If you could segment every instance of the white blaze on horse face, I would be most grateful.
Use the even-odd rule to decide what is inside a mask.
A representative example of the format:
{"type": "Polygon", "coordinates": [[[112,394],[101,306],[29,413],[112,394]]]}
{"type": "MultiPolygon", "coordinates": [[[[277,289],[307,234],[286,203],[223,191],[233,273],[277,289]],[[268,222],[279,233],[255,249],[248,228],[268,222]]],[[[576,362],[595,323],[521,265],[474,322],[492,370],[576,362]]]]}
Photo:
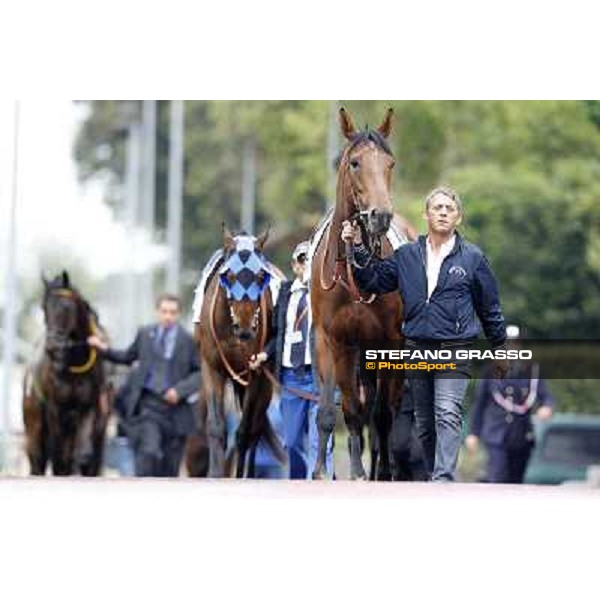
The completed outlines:
{"type": "Polygon", "coordinates": [[[393,213],[393,208],[391,198],[391,169],[393,165],[393,159],[370,140],[358,153],[351,157],[350,164],[356,161],[360,164],[358,169],[349,169],[354,180],[361,210],[368,210],[375,209],[384,213],[393,213]]]}

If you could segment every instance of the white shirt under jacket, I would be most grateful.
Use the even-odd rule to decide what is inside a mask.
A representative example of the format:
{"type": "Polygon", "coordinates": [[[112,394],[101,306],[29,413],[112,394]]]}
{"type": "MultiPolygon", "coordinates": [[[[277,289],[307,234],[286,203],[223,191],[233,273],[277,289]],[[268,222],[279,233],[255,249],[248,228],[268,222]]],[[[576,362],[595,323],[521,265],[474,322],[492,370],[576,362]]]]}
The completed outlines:
{"type": "Polygon", "coordinates": [[[449,240],[442,244],[437,254],[434,253],[429,235],[426,240],[427,264],[427,299],[429,300],[438,282],[441,266],[443,261],[453,249],[457,235],[453,234],[449,240]]]}

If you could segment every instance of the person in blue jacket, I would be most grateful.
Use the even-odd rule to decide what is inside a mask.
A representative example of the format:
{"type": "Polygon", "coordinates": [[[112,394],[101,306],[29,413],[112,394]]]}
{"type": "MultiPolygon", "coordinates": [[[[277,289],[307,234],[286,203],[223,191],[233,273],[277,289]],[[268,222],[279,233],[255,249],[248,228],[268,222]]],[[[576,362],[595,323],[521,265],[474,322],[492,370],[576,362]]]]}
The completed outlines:
{"type": "MultiPolygon", "coordinates": [[[[356,222],[344,221],[341,236],[344,241],[353,243],[355,262],[353,274],[359,287],[369,293],[400,293],[404,308],[403,333],[407,347],[417,349],[430,349],[471,345],[480,333],[477,316],[493,348],[504,347],[506,338],[505,323],[499,301],[497,284],[488,260],[479,248],[463,239],[456,230],[464,215],[458,193],[447,187],[435,188],[426,198],[424,215],[428,234],[399,247],[389,258],[369,260],[369,251],[364,245],[360,228],[356,222]]],[[[453,373],[409,371],[412,398],[414,402],[417,433],[421,441],[430,478],[435,481],[453,481],[460,447],[464,399],[470,376],[469,362],[463,361],[453,373]]],[[[495,375],[503,377],[509,367],[505,360],[495,363],[495,375]]]]}
{"type": "MultiPolygon", "coordinates": [[[[470,432],[465,441],[466,448],[473,453],[477,450],[480,440],[485,445],[488,459],[486,481],[492,483],[522,483],[526,468],[535,443],[532,420],[532,415],[541,420],[547,420],[552,417],[554,400],[539,372],[539,365],[528,361],[512,361],[508,376],[502,381],[494,380],[488,376],[479,380],[473,405],[471,409],[470,432]]],[[[511,325],[507,327],[508,348],[519,349],[520,328],[515,325],[511,325]]]]}

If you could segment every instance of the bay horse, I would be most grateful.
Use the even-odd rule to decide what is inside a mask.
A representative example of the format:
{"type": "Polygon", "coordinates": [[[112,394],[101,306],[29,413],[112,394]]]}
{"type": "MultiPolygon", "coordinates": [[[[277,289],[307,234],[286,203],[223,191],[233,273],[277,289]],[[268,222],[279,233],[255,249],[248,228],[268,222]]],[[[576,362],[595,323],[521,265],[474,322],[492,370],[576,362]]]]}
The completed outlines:
{"type": "Polygon", "coordinates": [[[269,285],[272,274],[271,264],[266,260],[263,250],[269,230],[257,237],[242,232],[235,236],[223,225],[223,253],[219,263],[208,279],[200,310],[200,317],[195,326],[195,338],[200,351],[202,379],[199,410],[200,431],[208,438],[209,456],[208,477],[223,477],[226,473],[225,447],[226,439],[225,410],[225,384],[230,380],[241,411],[241,419],[235,436],[238,454],[236,477],[244,477],[247,453],[249,453],[247,476],[253,477],[256,446],[261,437],[269,444],[280,461],[286,460],[283,449],[268,420],[267,413],[273,390],[272,384],[263,370],[251,371],[248,365],[251,356],[260,353],[271,335],[272,328],[273,300],[269,285]]]}
{"type": "Polygon", "coordinates": [[[32,475],[45,475],[47,464],[51,464],[53,474],[63,476],[79,473],[85,476],[97,476],[101,471],[106,427],[109,415],[109,393],[103,362],[95,350],[88,346],[87,339],[91,334],[99,335],[98,317],[90,305],[71,284],[67,271],[50,281],[44,279],[43,306],[46,330],[42,354],[25,372],[23,390],[23,413],[26,441],[26,450],[32,475]]]}
{"type": "Polygon", "coordinates": [[[313,479],[325,479],[325,457],[327,442],[335,427],[335,408],[334,393],[337,385],[341,392],[344,418],[349,433],[350,477],[354,479],[367,479],[361,456],[361,439],[364,425],[368,424],[377,437],[371,445],[371,479],[391,480],[389,439],[391,428],[400,408],[403,379],[361,379],[359,375],[359,343],[366,340],[400,340],[403,307],[399,293],[364,297],[354,282],[351,267],[353,259],[352,248],[341,240],[342,223],[346,220],[359,222],[365,245],[373,256],[387,257],[393,252],[392,247],[385,234],[394,220],[413,240],[417,233],[398,215],[394,215],[391,194],[391,178],[394,161],[392,152],[386,140],[391,132],[393,112],[390,108],[379,128],[357,131],[348,112],[342,107],[339,114],[342,133],[347,141],[339,164],[336,189],[336,203],[327,228],[315,247],[311,265],[311,299],[316,342],[316,357],[321,389],[318,423],[319,451],[313,479]]]}

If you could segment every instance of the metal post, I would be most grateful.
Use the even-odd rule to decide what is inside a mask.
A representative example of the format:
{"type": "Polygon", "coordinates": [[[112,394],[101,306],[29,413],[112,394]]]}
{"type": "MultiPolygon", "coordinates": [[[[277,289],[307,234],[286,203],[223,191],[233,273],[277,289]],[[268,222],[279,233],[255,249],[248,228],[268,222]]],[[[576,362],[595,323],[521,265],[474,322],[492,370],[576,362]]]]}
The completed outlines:
{"type": "Polygon", "coordinates": [[[179,293],[181,269],[181,246],[184,174],[184,101],[176,100],[170,102],[170,128],[169,151],[168,194],[167,219],[167,238],[170,256],[168,264],[166,282],[167,289],[173,293],[179,293]]]}
{"type": "Polygon", "coordinates": [[[125,221],[129,248],[126,259],[127,268],[124,274],[124,321],[122,329],[122,343],[129,343],[133,337],[139,321],[139,301],[138,286],[136,286],[135,259],[138,252],[137,229],[139,209],[140,183],[141,137],[141,127],[139,123],[135,122],[129,125],[126,154],[125,199],[125,221]]]}
{"type": "MultiPolygon", "coordinates": [[[[148,242],[154,242],[155,222],[155,186],[156,164],[156,137],[157,105],[155,100],[144,100],[142,104],[142,147],[143,158],[141,166],[141,186],[140,223],[147,236],[148,242]]],[[[151,317],[154,295],[153,283],[154,275],[154,268],[150,266],[140,276],[140,290],[141,312],[144,316],[144,320],[151,317]]]]}
{"type": "Polygon", "coordinates": [[[255,216],[256,170],[257,172],[256,159],[256,144],[254,138],[249,138],[245,143],[243,148],[242,181],[241,229],[250,234],[254,234],[255,216]]]}
{"type": "Polygon", "coordinates": [[[19,189],[18,184],[20,104],[16,100],[14,110],[13,148],[12,167],[12,189],[8,219],[7,268],[5,278],[4,316],[3,323],[3,364],[2,397],[0,401],[0,470],[8,470],[9,436],[9,410],[11,394],[12,373],[15,360],[15,354],[17,323],[17,300],[16,255],[17,229],[16,211],[19,189]]]}

